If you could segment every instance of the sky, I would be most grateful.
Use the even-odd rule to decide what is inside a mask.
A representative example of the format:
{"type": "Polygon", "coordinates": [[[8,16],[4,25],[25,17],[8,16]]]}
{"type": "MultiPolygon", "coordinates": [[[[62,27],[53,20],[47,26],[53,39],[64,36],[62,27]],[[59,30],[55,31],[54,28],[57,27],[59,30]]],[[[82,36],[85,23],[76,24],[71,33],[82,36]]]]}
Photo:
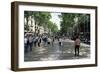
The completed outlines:
{"type": "Polygon", "coordinates": [[[57,24],[59,31],[60,29],[60,18],[57,16],[62,14],[60,13],[51,13],[52,18],[50,19],[52,22],[57,24]]]}

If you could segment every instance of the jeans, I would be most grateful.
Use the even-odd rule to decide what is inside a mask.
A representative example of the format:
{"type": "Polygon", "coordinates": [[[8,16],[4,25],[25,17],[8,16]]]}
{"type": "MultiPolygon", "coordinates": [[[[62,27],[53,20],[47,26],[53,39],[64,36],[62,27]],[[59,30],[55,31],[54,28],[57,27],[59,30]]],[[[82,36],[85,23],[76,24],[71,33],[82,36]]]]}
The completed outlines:
{"type": "Polygon", "coordinates": [[[76,55],[79,56],[79,48],[80,46],[79,45],[75,45],[75,57],[76,55]]]}

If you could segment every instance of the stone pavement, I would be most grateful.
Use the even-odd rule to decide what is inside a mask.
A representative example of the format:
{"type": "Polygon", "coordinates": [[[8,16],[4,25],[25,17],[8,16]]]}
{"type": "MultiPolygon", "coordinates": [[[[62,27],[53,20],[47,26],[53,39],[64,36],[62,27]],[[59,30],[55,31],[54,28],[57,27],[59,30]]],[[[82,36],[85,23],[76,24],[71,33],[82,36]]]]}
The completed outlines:
{"type": "Polygon", "coordinates": [[[90,58],[90,45],[89,45],[82,43],[81,42],[80,51],[80,55],[78,56],[74,56],[74,41],[68,39],[64,39],[66,40],[63,40],[63,45],[61,46],[59,46],[57,39],[54,43],[54,45],[50,45],[44,46],[42,43],[41,47],[34,47],[33,45],[33,48],[31,52],[25,53],[24,57],[24,61],[43,61],[58,60],[66,60],[75,59],[90,58]]]}

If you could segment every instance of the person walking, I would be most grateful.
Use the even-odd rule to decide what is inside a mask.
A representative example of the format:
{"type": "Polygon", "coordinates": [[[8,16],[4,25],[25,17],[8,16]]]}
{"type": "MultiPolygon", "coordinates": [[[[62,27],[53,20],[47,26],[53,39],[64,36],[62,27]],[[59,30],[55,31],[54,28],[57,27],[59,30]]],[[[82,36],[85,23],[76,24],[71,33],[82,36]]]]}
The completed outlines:
{"type": "Polygon", "coordinates": [[[29,35],[29,46],[31,52],[32,50],[33,44],[33,40],[32,35],[29,35]]]}
{"type": "Polygon", "coordinates": [[[41,36],[39,36],[38,41],[38,47],[42,46],[41,45],[41,36]]]}
{"type": "Polygon", "coordinates": [[[79,36],[77,36],[75,42],[75,56],[79,56],[79,54],[80,42],[79,36]]]}
{"type": "Polygon", "coordinates": [[[58,41],[59,41],[59,46],[60,46],[64,45],[62,43],[62,39],[60,37],[58,41]]]}
{"type": "Polygon", "coordinates": [[[28,45],[28,43],[27,45],[28,40],[27,36],[25,36],[24,41],[24,49],[25,53],[27,53],[28,45]]]}
{"type": "Polygon", "coordinates": [[[49,36],[47,40],[48,41],[48,45],[52,44],[51,43],[51,40],[49,36]]]}
{"type": "Polygon", "coordinates": [[[38,37],[39,36],[35,36],[34,41],[34,47],[37,47],[38,37]]]}
{"type": "Polygon", "coordinates": [[[51,40],[52,46],[54,46],[54,43],[55,39],[52,35],[52,42],[51,40]]]}
{"type": "Polygon", "coordinates": [[[47,46],[47,43],[48,39],[46,35],[45,35],[43,39],[44,41],[44,46],[47,46]]]}

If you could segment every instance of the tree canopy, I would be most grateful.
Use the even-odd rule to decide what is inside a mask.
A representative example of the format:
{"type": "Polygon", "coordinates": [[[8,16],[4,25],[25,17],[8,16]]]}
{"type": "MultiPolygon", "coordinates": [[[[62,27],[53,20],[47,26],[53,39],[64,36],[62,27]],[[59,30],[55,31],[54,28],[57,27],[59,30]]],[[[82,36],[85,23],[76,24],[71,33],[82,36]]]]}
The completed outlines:
{"type": "MultiPolygon", "coordinates": [[[[54,33],[55,32],[59,31],[58,30],[58,28],[56,24],[49,20],[52,18],[52,17],[50,12],[44,12],[30,11],[26,11],[24,12],[24,16],[26,19],[28,23],[28,19],[30,15],[32,19],[33,18],[35,21],[35,25],[42,26],[45,28],[43,29],[49,28],[47,29],[54,33]]],[[[29,30],[29,28],[28,24],[29,23],[25,24],[25,30],[29,30]]],[[[35,31],[36,31],[36,30],[35,29],[35,31]]]]}
{"type": "Polygon", "coordinates": [[[61,20],[61,22],[60,27],[61,25],[61,31],[62,33],[66,33],[67,32],[69,28],[73,28],[73,25],[74,27],[76,23],[75,22],[75,18],[78,18],[77,24],[75,28],[76,30],[78,26],[79,31],[78,29],[79,32],[81,26],[87,26],[85,24],[88,23],[87,25],[89,25],[89,22],[90,21],[86,21],[89,20],[89,17],[90,18],[88,14],[84,14],[76,13],[63,13],[59,16],[61,20]],[[88,19],[87,19],[87,15],[88,17],[88,19]]]}

